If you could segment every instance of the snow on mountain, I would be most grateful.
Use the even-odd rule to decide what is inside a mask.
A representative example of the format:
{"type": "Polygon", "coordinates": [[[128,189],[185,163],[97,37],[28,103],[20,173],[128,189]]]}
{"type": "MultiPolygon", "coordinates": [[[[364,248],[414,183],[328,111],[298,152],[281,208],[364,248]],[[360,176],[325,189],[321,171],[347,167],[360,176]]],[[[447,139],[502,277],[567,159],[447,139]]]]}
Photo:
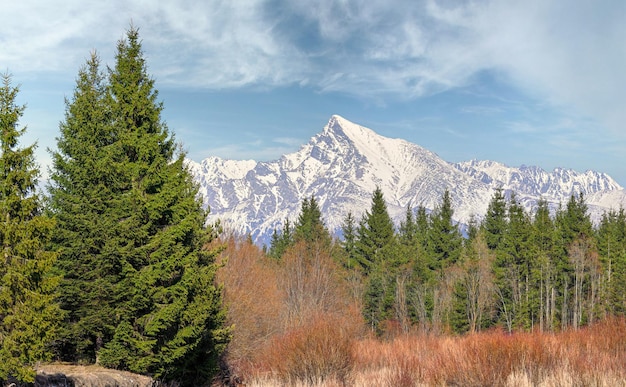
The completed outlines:
{"type": "Polygon", "coordinates": [[[550,173],[536,166],[522,166],[518,168],[510,167],[494,161],[481,161],[474,160],[453,164],[456,168],[473,177],[485,183],[496,187],[500,187],[507,193],[514,192],[528,211],[533,211],[539,198],[543,198],[550,203],[552,208],[557,208],[559,203],[565,203],[572,194],[582,193],[587,203],[592,220],[597,223],[603,213],[610,209],[618,209],[626,204],[626,192],[615,180],[605,173],[588,170],[582,173],[570,169],[556,168],[550,173]]]}
{"type": "Polygon", "coordinates": [[[578,193],[582,192],[585,196],[602,191],[620,190],[624,189],[607,174],[593,171],[582,173],[569,169],[555,168],[551,174],[538,167],[532,166],[522,166],[518,168],[509,167],[503,164],[492,161],[481,161],[474,160],[453,164],[458,169],[480,180],[486,184],[500,186],[504,189],[513,191],[517,193],[543,197],[547,200],[560,200],[564,197],[570,196],[572,192],[578,193]]]}
{"type": "Polygon", "coordinates": [[[401,139],[393,139],[381,136],[371,130],[336,115],[331,117],[324,129],[296,152],[282,156],[279,160],[265,162],[224,160],[217,157],[210,157],[199,163],[188,161],[191,170],[200,186],[200,191],[211,210],[209,221],[220,220],[226,229],[243,234],[250,234],[257,242],[266,242],[273,229],[281,226],[285,219],[296,220],[303,198],[314,196],[320,205],[327,227],[336,231],[349,211],[358,218],[370,208],[372,191],[378,186],[382,189],[391,216],[399,222],[408,206],[415,207],[421,205],[431,210],[438,205],[446,188],[450,192],[456,220],[464,224],[474,215],[480,217],[484,214],[495,189],[499,187],[517,192],[519,200],[530,210],[541,196],[552,203],[566,202],[572,192],[582,192],[590,199],[590,207],[594,213],[626,202],[624,191],[615,181],[605,174],[589,171],[583,174],[574,171],[561,169],[548,173],[537,167],[512,168],[492,161],[472,161],[454,164],[445,161],[431,151],[401,139]]]}

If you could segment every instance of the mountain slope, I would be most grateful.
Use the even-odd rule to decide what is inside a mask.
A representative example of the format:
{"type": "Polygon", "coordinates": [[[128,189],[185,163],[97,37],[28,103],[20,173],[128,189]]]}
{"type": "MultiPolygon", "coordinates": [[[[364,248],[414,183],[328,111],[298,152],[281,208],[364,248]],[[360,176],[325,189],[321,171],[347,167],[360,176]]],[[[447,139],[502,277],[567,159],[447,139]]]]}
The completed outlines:
{"type": "Polygon", "coordinates": [[[623,188],[606,173],[591,171],[580,173],[570,169],[556,168],[550,173],[536,166],[522,166],[518,168],[513,168],[497,162],[472,160],[465,162],[452,164],[458,169],[489,185],[499,185],[505,189],[514,191],[518,194],[532,195],[537,197],[541,196],[548,200],[559,200],[568,196],[573,192],[577,193],[582,192],[585,196],[603,191],[619,190],[623,188]]]}
{"type": "Polygon", "coordinates": [[[624,190],[607,175],[590,171],[582,174],[569,170],[558,169],[550,174],[536,167],[511,168],[492,161],[473,161],[454,164],[446,162],[429,150],[401,139],[392,139],[378,135],[373,131],[335,115],[329,121],[322,131],[296,152],[282,156],[278,161],[266,162],[224,160],[217,157],[208,158],[199,163],[189,161],[189,165],[199,184],[206,203],[211,209],[210,222],[219,219],[226,228],[238,233],[249,234],[259,242],[265,242],[275,227],[279,227],[285,219],[295,220],[303,198],[315,196],[325,217],[326,224],[332,231],[339,228],[349,210],[358,218],[370,207],[372,193],[377,185],[383,190],[391,217],[401,219],[408,205],[416,208],[419,204],[431,210],[438,205],[445,190],[450,190],[456,221],[466,223],[473,214],[479,217],[484,214],[495,189],[499,187],[516,192],[521,202],[530,210],[541,196],[553,203],[565,202],[573,192],[582,192],[593,197],[598,204],[591,203],[590,208],[596,213],[623,200],[626,196],[605,193],[624,190]]]}

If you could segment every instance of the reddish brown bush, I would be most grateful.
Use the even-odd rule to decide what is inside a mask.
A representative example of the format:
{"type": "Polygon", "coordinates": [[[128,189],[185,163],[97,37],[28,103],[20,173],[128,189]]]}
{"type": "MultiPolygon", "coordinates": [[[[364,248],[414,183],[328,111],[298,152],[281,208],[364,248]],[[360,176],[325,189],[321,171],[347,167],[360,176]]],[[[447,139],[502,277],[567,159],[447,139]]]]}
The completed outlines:
{"type": "Polygon", "coordinates": [[[289,248],[279,262],[267,257],[254,245],[231,238],[227,242],[227,247],[222,255],[223,266],[218,273],[218,279],[223,283],[229,321],[234,327],[232,340],[227,351],[226,361],[236,379],[248,380],[270,376],[284,380],[310,382],[314,380],[336,380],[342,383],[351,368],[351,345],[353,339],[360,337],[363,327],[360,311],[350,300],[340,268],[325,249],[301,243],[289,248]]]}
{"type": "Polygon", "coordinates": [[[535,385],[555,386],[564,385],[626,385],[626,321],[622,319],[610,319],[581,330],[553,334],[536,332],[508,334],[500,331],[492,331],[457,337],[444,336],[440,337],[411,335],[398,337],[392,341],[384,342],[374,339],[361,340],[354,345],[354,364],[353,379],[356,385],[375,385],[368,382],[374,380],[379,385],[452,385],[475,386],[500,385],[530,386],[535,385]]]}
{"type": "Polygon", "coordinates": [[[353,324],[349,321],[343,321],[333,316],[321,314],[309,322],[272,339],[258,363],[266,373],[287,384],[294,384],[299,381],[312,384],[327,381],[344,383],[352,370],[352,357],[351,348],[353,339],[355,335],[353,324]]]}
{"type": "Polygon", "coordinates": [[[238,375],[265,345],[270,337],[281,332],[281,321],[276,317],[280,312],[282,301],[277,285],[277,269],[274,263],[266,258],[262,251],[256,246],[248,242],[231,238],[226,241],[226,248],[220,258],[223,267],[218,271],[217,280],[224,286],[224,297],[228,310],[228,321],[233,327],[233,333],[231,341],[227,349],[227,360],[232,372],[238,375]]]}

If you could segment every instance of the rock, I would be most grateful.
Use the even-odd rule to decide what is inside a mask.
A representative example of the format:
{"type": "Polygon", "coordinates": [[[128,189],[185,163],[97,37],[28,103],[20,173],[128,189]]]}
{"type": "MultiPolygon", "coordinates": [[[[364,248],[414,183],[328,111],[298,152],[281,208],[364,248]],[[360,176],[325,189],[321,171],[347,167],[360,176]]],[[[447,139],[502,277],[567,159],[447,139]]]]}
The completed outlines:
{"type": "Polygon", "coordinates": [[[156,385],[155,381],[149,377],[128,372],[109,369],[94,365],[84,366],[79,365],[57,364],[48,364],[37,367],[37,373],[35,382],[35,386],[58,387],[151,387],[156,385]]]}

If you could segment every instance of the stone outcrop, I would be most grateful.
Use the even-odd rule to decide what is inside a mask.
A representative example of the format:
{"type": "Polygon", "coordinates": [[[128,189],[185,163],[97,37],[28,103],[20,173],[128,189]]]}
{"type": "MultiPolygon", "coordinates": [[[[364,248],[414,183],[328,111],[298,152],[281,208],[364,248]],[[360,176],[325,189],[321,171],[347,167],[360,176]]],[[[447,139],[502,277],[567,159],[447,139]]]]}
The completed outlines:
{"type": "Polygon", "coordinates": [[[35,386],[58,387],[150,387],[158,385],[155,381],[149,377],[128,372],[109,369],[93,365],[86,366],[76,365],[56,364],[40,365],[37,370],[35,386]]]}

